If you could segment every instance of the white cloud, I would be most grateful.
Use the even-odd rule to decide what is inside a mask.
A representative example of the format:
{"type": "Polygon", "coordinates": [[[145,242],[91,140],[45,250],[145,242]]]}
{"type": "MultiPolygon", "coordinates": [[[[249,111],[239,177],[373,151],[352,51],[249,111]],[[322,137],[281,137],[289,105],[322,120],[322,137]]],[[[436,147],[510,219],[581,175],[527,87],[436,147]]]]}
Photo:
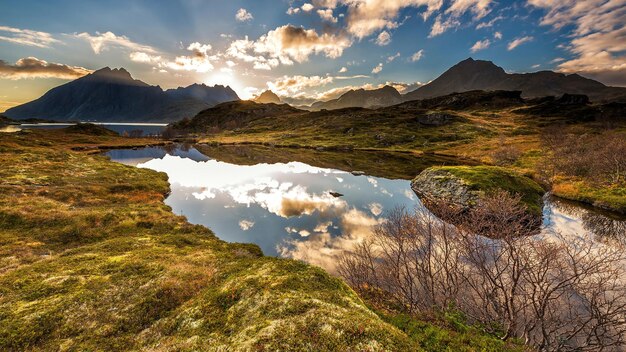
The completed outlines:
{"type": "Polygon", "coordinates": [[[497,31],[495,33],[494,31],[493,37],[494,35],[494,39],[502,39],[502,35],[501,32],[497,31]]]}
{"type": "Polygon", "coordinates": [[[382,31],[378,36],[375,41],[376,44],[380,46],[384,46],[388,45],[391,41],[391,35],[386,31],[382,31]]]}
{"type": "Polygon", "coordinates": [[[380,63],[375,67],[373,68],[371,72],[374,74],[377,74],[381,72],[383,68],[383,64],[381,63],[380,63]]]}
{"type": "Polygon", "coordinates": [[[73,35],[76,37],[88,41],[94,53],[98,54],[103,51],[108,49],[110,47],[124,48],[139,52],[152,53],[158,52],[150,46],[137,43],[132,41],[127,37],[123,35],[119,36],[109,31],[108,31],[104,33],[96,32],[95,36],[85,32],[73,35]]]}
{"type": "Polygon", "coordinates": [[[307,29],[290,25],[284,25],[268,32],[255,41],[251,41],[247,38],[233,41],[226,50],[225,55],[230,58],[236,59],[254,64],[254,68],[268,70],[281,64],[286,65],[292,65],[295,61],[300,63],[308,61],[309,56],[316,54],[322,54],[330,58],[337,58],[343,54],[343,50],[351,45],[352,41],[345,36],[328,33],[319,34],[313,29],[307,29]]]}
{"type": "Polygon", "coordinates": [[[338,20],[333,14],[333,10],[331,9],[318,9],[317,12],[321,19],[325,21],[333,23],[337,23],[339,21],[338,20]]]}
{"type": "Polygon", "coordinates": [[[492,27],[496,22],[504,19],[504,17],[499,15],[488,21],[479,23],[476,27],[476,29],[480,29],[485,28],[492,27]]]}
{"type": "Polygon", "coordinates": [[[430,38],[434,37],[443,33],[449,29],[458,27],[460,25],[460,21],[453,17],[450,17],[444,20],[441,15],[436,17],[435,22],[434,22],[428,37],[430,38]]]}
{"type": "Polygon", "coordinates": [[[420,49],[420,50],[416,52],[410,57],[410,61],[412,62],[416,62],[420,60],[423,56],[424,49],[420,49]]]}
{"type": "MultiPolygon", "coordinates": [[[[426,18],[435,11],[441,8],[443,0],[343,0],[342,2],[348,7],[347,24],[347,28],[348,32],[360,39],[370,35],[380,30],[397,28],[400,24],[397,20],[400,12],[403,8],[412,7],[426,7],[426,11],[421,15],[426,18]]],[[[336,5],[336,2],[331,2],[331,5],[336,5]]]]}
{"type": "Polygon", "coordinates": [[[523,36],[525,37],[520,37],[513,40],[514,41],[509,42],[507,46],[507,50],[511,51],[520,45],[531,41],[534,39],[532,36],[523,36]]]}
{"type": "Polygon", "coordinates": [[[49,33],[26,29],[22,29],[6,26],[0,26],[0,41],[4,41],[22,45],[39,47],[42,48],[49,48],[52,44],[61,43],[61,41],[55,38],[49,33]]]}
{"type": "Polygon", "coordinates": [[[253,19],[253,15],[244,8],[240,8],[237,12],[235,16],[236,20],[242,22],[249,21],[253,19]]]}
{"type": "Polygon", "coordinates": [[[542,65],[538,64],[535,64],[530,67],[534,69],[541,67],[540,66],[542,65]]]}
{"type": "Polygon", "coordinates": [[[545,26],[550,26],[558,30],[566,28],[572,28],[566,37],[572,38],[569,44],[560,46],[576,56],[569,60],[564,60],[558,67],[559,71],[567,73],[578,72],[594,78],[600,79],[609,84],[626,85],[626,54],[625,56],[626,30],[624,24],[626,20],[626,7],[622,1],[592,0],[579,1],[561,0],[548,1],[544,0],[529,0],[528,3],[532,6],[540,8],[546,11],[540,23],[545,26]]]}
{"type": "Polygon", "coordinates": [[[449,8],[445,12],[454,16],[458,17],[469,11],[474,14],[474,19],[480,19],[487,15],[490,11],[489,7],[492,1],[493,0],[453,0],[453,1],[449,8]]]}
{"type": "Polygon", "coordinates": [[[338,72],[340,73],[344,73],[348,71],[348,70],[345,66],[341,68],[338,72]]]}
{"type": "Polygon", "coordinates": [[[491,42],[489,39],[485,39],[481,41],[477,41],[470,49],[470,51],[474,53],[475,52],[488,48],[490,46],[491,42]]]}
{"type": "Polygon", "coordinates": [[[561,62],[566,60],[567,59],[560,57],[558,57],[550,61],[550,63],[553,63],[551,64],[561,62]]]}
{"type": "Polygon", "coordinates": [[[0,78],[15,80],[29,78],[50,78],[71,79],[75,79],[88,74],[92,72],[92,71],[82,67],[48,62],[34,57],[20,58],[13,66],[0,59],[0,78]]]}
{"type": "Polygon", "coordinates": [[[401,55],[398,51],[397,53],[388,57],[387,58],[387,63],[389,63],[400,57],[401,55]]]}
{"type": "Polygon", "coordinates": [[[131,60],[131,61],[143,63],[158,63],[162,61],[162,57],[157,55],[152,55],[148,53],[142,52],[131,52],[129,56],[131,60]]]}
{"type": "Polygon", "coordinates": [[[287,14],[292,15],[299,13],[301,11],[300,8],[289,7],[287,11],[286,12],[287,14]]]}
{"type": "Polygon", "coordinates": [[[314,6],[312,4],[308,3],[304,3],[301,7],[302,11],[307,12],[309,12],[314,9],[314,6]]]}
{"type": "Polygon", "coordinates": [[[253,221],[244,219],[244,220],[239,221],[239,227],[244,231],[246,231],[253,227],[255,224],[255,222],[253,221]]]}
{"type": "Polygon", "coordinates": [[[268,88],[278,95],[287,95],[285,96],[295,95],[309,88],[315,88],[323,86],[333,82],[334,78],[331,76],[324,77],[318,76],[284,76],[273,81],[267,82],[268,88]]]}
{"type": "Polygon", "coordinates": [[[379,203],[374,203],[376,202],[368,204],[368,207],[371,213],[375,216],[379,216],[383,211],[383,206],[379,203]]]}

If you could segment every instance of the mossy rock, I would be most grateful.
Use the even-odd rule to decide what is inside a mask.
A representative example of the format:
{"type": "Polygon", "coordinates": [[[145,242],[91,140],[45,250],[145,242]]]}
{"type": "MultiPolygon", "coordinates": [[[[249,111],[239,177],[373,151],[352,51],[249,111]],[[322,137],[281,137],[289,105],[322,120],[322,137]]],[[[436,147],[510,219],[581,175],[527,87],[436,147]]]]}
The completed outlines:
{"type": "Polygon", "coordinates": [[[413,179],[411,186],[414,192],[421,198],[449,203],[462,209],[468,209],[476,205],[481,198],[500,190],[519,195],[522,203],[526,206],[529,212],[536,216],[541,216],[543,203],[542,198],[545,192],[541,186],[529,178],[504,168],[492,166],[439,166],[426,169],[413,179]]]}

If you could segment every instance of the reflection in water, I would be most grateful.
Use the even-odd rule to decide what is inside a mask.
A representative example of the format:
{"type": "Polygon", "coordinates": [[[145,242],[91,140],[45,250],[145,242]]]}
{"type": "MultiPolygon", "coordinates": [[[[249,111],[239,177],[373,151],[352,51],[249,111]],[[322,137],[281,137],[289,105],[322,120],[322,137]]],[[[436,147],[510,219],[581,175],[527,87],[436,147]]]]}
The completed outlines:
{"type": "Polygon", "coordinates": [[[570,233],[589,233],[593,234],[595,239],[604,243],[623,246],[626,245],[626,218],[615,214],[605,213],[579,203],[555,198],[551,200],[550,204],[545,209],[551,216],[547,218],[559,224],[558,228],[568,228],[570,233]]]}
{"type": "MultiPolygon", "coordinates": [[[[386,211],[398,206],[412,209],[422,205],[411,190],[409,180],[392,180],[380,177],[358,176],[330,167],[316,167],[300,162],[261,163],[241,165],[216,160],[191,147],[172,147],[168,149],[153,147],[136,150],[115,150],[107,153],[113,160],[168,173],[172,192],[165,201],[175,213],[186,216],[191,223],[206,225],[224,240],[234,242],[250,242],[258,244],[267,255],[277,255],[303,260],[333,272],[338,255],[369,236],[374,226],[383,222],[386,211]]],[[[612,228],[623,234],[624,222],[608,223],[603,215],[569,211],[556,202],[547,202],[545,209],[544,232],[558,231],[564,234],[581,234],[612,228]]],[[[606,232],[598,232],[598,236],[605,236],[606,232]]]]}

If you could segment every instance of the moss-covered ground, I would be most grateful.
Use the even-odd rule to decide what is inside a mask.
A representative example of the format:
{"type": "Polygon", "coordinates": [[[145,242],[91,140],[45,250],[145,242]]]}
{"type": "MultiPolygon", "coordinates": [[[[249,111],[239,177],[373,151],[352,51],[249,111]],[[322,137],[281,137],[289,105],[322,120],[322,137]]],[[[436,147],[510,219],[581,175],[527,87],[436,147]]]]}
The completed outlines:
{"type": "Polygon", "coordinates": [[[410,323],[382,318],[374,312],[341,280],[330,276],[322,270],[297,261],[265,257],[255,245],[227,243],[220,240],[207,228],[189,224],[185,218],[174,215],[162,201],[169,188],[165,174],[115,163],[94,152],[103,147],[144,145],[159,142],[145,139],[125,139],[111,135],[36,130],[0,135],[0,351],[158,351],[235,350],[372,351],[443,350],[500,351],[509,349],[498,340],[477,330],[461,332],[451,325],[421,322],[410,323]]]}

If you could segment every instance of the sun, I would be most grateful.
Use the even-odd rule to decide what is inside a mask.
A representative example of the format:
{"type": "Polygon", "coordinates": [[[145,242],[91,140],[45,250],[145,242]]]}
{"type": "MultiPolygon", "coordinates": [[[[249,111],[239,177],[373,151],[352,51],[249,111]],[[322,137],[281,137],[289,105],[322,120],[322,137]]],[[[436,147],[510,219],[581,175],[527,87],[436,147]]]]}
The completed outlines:
{"type": "Polygon", "coordinates": [[[234,90],[238,95],[242,99],[247,99],[251,97],[247,90],[241,82],[235,75],[233,72],[223,71],[218,71],[210,74],[203,80],[206,85],[212,86],[217,84],[221,85],[228,86],[234,90]]]}

